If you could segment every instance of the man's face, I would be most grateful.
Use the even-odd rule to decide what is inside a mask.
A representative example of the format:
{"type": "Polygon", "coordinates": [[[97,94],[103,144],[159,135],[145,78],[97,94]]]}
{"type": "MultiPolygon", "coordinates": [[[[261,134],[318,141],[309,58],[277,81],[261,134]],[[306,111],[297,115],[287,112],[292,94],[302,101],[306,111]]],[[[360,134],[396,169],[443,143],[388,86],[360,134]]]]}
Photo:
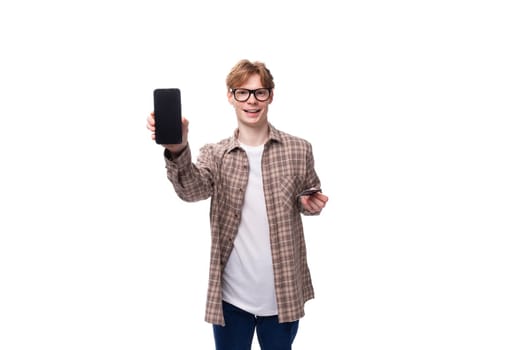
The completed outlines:
{"type": "Polygon", "coordinates": [[[262,126],[267,124],[267,117],[268,107],[273,99],[273,92],[266,90],[258,90],[256,89],[264,89],[258,74],[253,74],[240,86],[234,88],[239,90],[236,93],[237,100],[232,91],[228,91],[228,101],[234,106],[238,121],[239,124],[243,124],[247,126],[262,126]],[[256,92],[244,91],[241,89],[256,90],[256,92]],[[243,100],[248,97],[246,101],[243,100]]]}

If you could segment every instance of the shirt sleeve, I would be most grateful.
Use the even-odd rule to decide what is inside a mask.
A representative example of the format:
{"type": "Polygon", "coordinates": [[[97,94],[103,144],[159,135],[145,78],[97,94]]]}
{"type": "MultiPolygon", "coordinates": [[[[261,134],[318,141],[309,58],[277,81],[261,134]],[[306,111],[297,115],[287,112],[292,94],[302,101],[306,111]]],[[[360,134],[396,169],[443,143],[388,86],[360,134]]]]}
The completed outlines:
{"type": "MultiPolygon", "coordinates": [[[[316,188],[317,189],[321,189],[321,185],[320,180],[316,172],[315,167],[315,163],[311,144],[307,143],[305,158],[305,163],[306,161],[305,168],[306,172],[305,173],[305,186],[304,190],[316,188]]],[[[313,214],[305,210],[299,198],[298,199],[301,214],[311,216],[320,214],[318,213],[313,214]]]]}
{"type": "Polygon", "coordinates": [[[192,163],[191,151],[189,145],[180,153],[176,157],[166,149],[164,154],[166,165],[168,179],[172,184],[177,195],[183,200],[189,202],[194,202],[209,198],[213,192],[213,170],[210,165],[212,160],[210,147],[203,147],[197,163],[192,163]]]}

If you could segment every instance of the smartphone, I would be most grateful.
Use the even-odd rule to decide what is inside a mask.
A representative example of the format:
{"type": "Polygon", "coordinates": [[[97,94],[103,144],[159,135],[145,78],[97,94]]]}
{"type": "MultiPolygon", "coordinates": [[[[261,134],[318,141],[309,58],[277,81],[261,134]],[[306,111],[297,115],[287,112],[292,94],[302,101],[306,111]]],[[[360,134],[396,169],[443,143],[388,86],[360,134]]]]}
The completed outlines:
{"type": "Polygon", "coordinates": [[[182,132],[181,109],[181,98],[180,89],[175,88],[154,89],[154,105],[155,127],[155,140],[157,144],[178,144],[182,143],[182,132]]]}
{"type": "Polygon", "coordinates": [[[320,188],[310,188],[312,189],[308,189],[304,191],[303,191],[297,195],[297,197],[306,196],[308,196],[318,192],[322,192],[320,188]]]}

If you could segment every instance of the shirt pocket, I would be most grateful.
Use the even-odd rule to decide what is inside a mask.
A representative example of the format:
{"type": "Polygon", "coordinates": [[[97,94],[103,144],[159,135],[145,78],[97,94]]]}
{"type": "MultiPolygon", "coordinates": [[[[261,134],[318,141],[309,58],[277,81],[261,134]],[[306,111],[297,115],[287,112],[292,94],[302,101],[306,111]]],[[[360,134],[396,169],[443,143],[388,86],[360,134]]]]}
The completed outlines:
{"type": "Polygon", "coordinates": [[[279,188],[280,188],[279,195],[279,201],[282,206],[290,210],[298,209],[298,200],[297,195],[300,191],[301,185],[301,181],[299,177],[292,175],[285,175],[280,177],[280,181],[279,188]]]}

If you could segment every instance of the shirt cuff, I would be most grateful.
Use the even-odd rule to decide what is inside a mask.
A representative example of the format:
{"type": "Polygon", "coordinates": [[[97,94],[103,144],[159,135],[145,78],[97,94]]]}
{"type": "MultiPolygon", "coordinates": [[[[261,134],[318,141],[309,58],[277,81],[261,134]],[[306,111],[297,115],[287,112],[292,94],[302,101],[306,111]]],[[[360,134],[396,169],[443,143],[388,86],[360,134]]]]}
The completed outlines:
{"type": "Polygon", "coordinates": [[[164,157],[167,163],[175,166],[179,166],[186,163],[191,160],[191,153],[188,145],[186,145],[186,146],[180,153],[176,155],[171,152],[167,149],[164,149],[164,157]]]}

